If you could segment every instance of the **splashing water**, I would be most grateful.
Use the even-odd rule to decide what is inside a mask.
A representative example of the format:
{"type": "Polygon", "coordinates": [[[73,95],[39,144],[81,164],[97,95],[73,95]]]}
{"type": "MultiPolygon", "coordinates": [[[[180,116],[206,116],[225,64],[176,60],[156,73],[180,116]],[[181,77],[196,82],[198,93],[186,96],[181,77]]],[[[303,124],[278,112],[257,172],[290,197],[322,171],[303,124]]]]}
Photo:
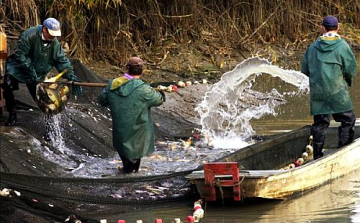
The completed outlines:
{"type": "Polygon", "coordinates": [[[60,115],[50,115],[52,116],[48,116],[49,134],[51,140],[52,146],[53,146],[59,149],[60,152],[64,154],[65,150],[70,150],[66,147],[65,143],[64,138],[62,134],[61,119],[62,116],[60,115]]]}
{"type": "Polygon", "coordinates": [[[51,149],[46,146],[37,145],[42,154],[44,158],[50,161],[60,165],[65,168],[73,174],[73,176],[79,177],[82,176],[94,177],[99,176],[104,172],[103,168],[108,166],[110,161],[114,160],[114,157],[104,159],[95,155],[91,156],[86,153],[84,154],[71,148],[66,145],[62,125],[64,114],[49,115],[47,119],[49,130],[49,136],[51,140],[50,143],[53,148],[51,149]],[[52,151],[55,149],[57,151],[52,151]]]}
{"type": "Polygon", "coordinates": [[[200,116],[200,123],[202,127],[202,133],[212,140],[211,144],[217,148],[241,148],[248,145],[247,140],[256,133],[249,122],[253,118],[258,119],[267,114],[276,115],[275,108],[287,102],[284,98],[274,87],[270,92],[266,93],[258,92],[251,89],[256,77],[263,74],[269,74],[273,77],[278,77],[282,80],[298,88],[298,93],[307,92],[309,91],[308,77],[300,72],[292,70],[286,70],[273,65],[268,60],[257,57],[253,57],[246,60],[236,66],[235,69],[224,74],[219,82],[215,84],[206,92],[203,101],[195,108],[200,116]]]}
{"type": "MultiPolygon", "coordinates": [[[[352,223],[360,222],[360,201],[356,201],[354,205],[350,208],[354,210],[351,210],[352,216],[350,218],[352,223]]],[[[360,193],[359,193],[357,195],[360,199],[360,193]]]]}

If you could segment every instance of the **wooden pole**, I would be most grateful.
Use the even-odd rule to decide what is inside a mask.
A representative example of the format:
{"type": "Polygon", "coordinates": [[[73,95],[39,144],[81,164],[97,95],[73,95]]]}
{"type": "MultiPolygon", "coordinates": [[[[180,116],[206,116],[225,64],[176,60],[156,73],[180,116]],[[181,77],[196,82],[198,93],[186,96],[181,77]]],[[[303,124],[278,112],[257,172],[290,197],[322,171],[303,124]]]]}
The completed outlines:
{"type": "Polygon", "coordinates": [[[107,83],[97,83],[81,82],[76,82],[72,81],[64,82],[58,81],[60,82],[40,82],[38,83],[47,84],[55,84],[53,83],[60,84],[71,85],[87,87],[106,87],[107,85],[107,83]]]}
{"type": "Polygon", "coordinates": [[[81,82],[68,82],[68,84],[77,86],[92,87],[106,87],[107,85],[107,83],[97,83],[81,82]]]}

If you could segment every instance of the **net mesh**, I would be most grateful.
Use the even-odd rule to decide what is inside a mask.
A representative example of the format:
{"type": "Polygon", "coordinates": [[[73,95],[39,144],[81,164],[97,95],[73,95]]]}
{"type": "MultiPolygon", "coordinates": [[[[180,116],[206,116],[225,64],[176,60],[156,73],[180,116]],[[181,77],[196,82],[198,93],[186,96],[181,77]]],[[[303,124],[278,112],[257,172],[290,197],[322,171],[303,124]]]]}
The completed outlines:
{"type": "MultiPolygon", "coordinates": [[[[96,99],[102,88],[84,88],[84,93],[75,102],[71,96],[65,111],[58,115],[62,116],[62,132],[64,141],[69,149],[61,151],[59,147],[52,146],[43,142],[42,138],[45,127],[42,113],[29,95],[24,85],[22,88],[14,93],[17,101],[18,125],[14,127],[7,127],[1,126],[0,143],[0,189],[8,188],[12,191],[11,196],[0,196],[0,222],[64,222],[66,218],[72,215],[84,222],[95,222],[100,217],[130,211],[173,206],[191,203],[196,196],[195,189],[191,187],[185,177],[192,170],[161,175],[144,173],[126,175],[119,173],[100,178],[82,177],[75,177],[69,168],[73,164],[79,167],[85,158],[89,161],[96,159],[103,159],[106,166],[98,166],[99,172],[105,171],[105,167],[114,169],[116,164],[109,164],[115,153],[112,146],[111,122],[107,109],[99,107],[96,103],[96,99]],[[61,157],[60,162],[54,162],[51,157],[58,158],[61,157]],[[21,196],[15,195],[14,191],[20,192],[21,196]],[[44,159],[44,153],[51,156],[44,159]]],[[[157,139],[172,138],[189,134],[195,125],[179,117],[175,117],[155,108],[153,113],[155,122],[162,122],[162,126],[155,126],[157,139]]],[[[78,61],[73,61],[74,71],[82,82],[105,82],[88,70],[78,61]]],[[[6,117],[0,115],[0,121],[4,122],[6,117]]]]}
{"type": "Polygon", "coordinates": [[[55,219],[63,219],[72,214],[86,219],[129,211],[166,207],[173,205],[179,205],[179,202],[189,203],[194,197],[195,192],[189,185],[184,176],[192,171],[186,171],[159,176],[144,176],[124,178],[109,178],[99,179],[54,177],[29,175],[1,172],[1,186],[15,190],[21,193],[19,197],[14,194],[10,197],[6,197],[8,205],[2,208],[2,216],[7,216],[5,209],[9,209],[9,207],[16,207],[31,212],[35,213],[40,216],[55,217],[55,219]]]}

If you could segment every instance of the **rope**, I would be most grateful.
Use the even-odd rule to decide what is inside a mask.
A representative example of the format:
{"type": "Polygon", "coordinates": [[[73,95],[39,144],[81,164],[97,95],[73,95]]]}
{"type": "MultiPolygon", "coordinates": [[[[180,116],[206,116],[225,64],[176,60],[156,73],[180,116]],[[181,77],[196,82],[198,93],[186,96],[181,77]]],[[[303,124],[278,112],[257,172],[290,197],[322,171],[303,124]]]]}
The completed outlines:
{"type": "Polygon", "coordinates": [[[239,182],[235,183],[232,185],[221,185],[221,181],[218,179],[217,178],[213,185],[214,186],[216,186],[220,188],[223,187],[233,187],[238,186],[242,183],[245,178],[245,176],[243,176],[241,180],[239,182]]]}
{"type": "MultiPolygon", "coordinates": [[[[224,197],[222,187],[233,187],[241,185],[241,184],[245,178],[245,174],[240,181],[236,183],[235,183],[232,185],[221,185],[221,181],[220,179],[216,179],[213,185],[211,186],[215,186],[219,189],[223,205],[225,204],[224,201],[224,197]]],[[[240,196],[242,196],[241,194],[240,196]]]]}

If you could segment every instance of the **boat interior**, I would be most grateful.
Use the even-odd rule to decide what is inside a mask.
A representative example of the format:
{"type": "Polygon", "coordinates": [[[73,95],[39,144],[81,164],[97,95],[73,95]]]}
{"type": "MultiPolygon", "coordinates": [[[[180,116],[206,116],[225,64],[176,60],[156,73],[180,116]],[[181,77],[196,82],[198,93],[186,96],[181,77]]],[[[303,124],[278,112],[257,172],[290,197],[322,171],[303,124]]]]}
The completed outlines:
{"type": "MultiPolygon", "coordinates": [[[[298,163],[299,166],[313,161],[313,157],[309,148],[312,144],[310,136],[310,130],[311,126],[307,126],[290,132],[274,135],[265,140],[243,148],[233,153],[214,161],[214,162],[237,162],[239,165],[240,177],[253,178],[265,178],[275,174],[283,172],[296,167],[295,162],[302,158],[302,163],[298,163]]],[[[327,129],[324,150],[324,156],[327,156],[338,151],[338,124],[334,123],[327,129]]],[[[194,171],[186,177],[189,180],[204,179],[204,172],[202,166],[198,171],[194,171]]],[[[355,127],[355,139],[360,138],[360,122],[355,127]]],[[[231,177],[230,175],[218,175],[215,177],[225,179],[231,177]]]]}
{"type": "MultiPolygon", "coordinates": [[[[240,150],[221,158],[214,162],[239,162],[240,173],[243,170],[264,170],[279,171],[289,168],[293,168],[293,166],[288,167],[298,160],[300,161],[299,165],[302,165],[307,162],[311,162],[313,160],[312,156],[311,147],[309,148],[312,144],[310,137],[310,126],[307,126],[287,133],[283,133],[275,135],[266,140],[241,149],[240,150]]],[[[338,125],[332,125],[327,129],[324,150],[324,156],[338,151],[338,125]]],[[[355,125],[355,139],[360,137],[360,125],[355,125]]]]}

